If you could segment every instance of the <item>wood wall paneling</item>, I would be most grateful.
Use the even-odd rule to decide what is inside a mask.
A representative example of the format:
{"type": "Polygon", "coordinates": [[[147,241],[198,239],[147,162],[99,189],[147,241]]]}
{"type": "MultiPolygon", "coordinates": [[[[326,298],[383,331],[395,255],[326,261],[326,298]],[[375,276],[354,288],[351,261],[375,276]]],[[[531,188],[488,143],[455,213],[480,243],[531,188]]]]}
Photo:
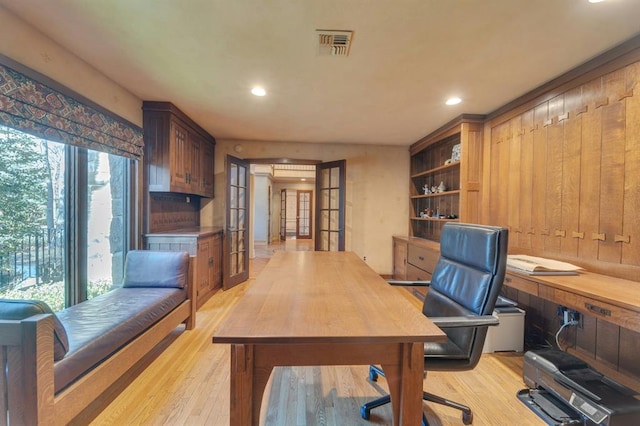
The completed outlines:
{"type": "Polygon", "coordinates": [[[597,319],[596,326],[596,360],[603,363],[605,365],[617,370],[618,366],[618,358],[620,339],[620,327],[605,321],[597,319]]]}
{"type": "Polygon", "coordinates": [[[200,221],[200,198],[196,196],[192,196],[174,193],[149,193],[149,233],[161,232],[178,229],[198,226],[200,221]]]}
{"type": "Polygon", "coordinates": [[[621,263],[621,245],[614,241],[614,236],[622,234],[622,225],[624,197],[624,166],[625,158],[624,154],[625,138],[625,102],[620,100],[618,94],[624,90],[625,84],[625,70],[623,69],[604,76],[603,83],[605,94],[602,103],[602,136],[600,216],[600,227],[599,232],[605,234],[605,239],[599,241],[598,259],[608,262],[621,263]]]}
{"type": "Polygon", "coordinates": [[[515,247],[519,247],[519,237],[521,233],[520,214],[519,202],[521,189],[520,176],[521,151],[522,139],[522,117],[518,116],[509,121],[508,147],[506,147],[508,151],[508,168],[506,202],[508,206],[514,206],[514,208],[507,208],[509,230],[510,230],[509,238],[510,244],[515,247]]]}
{"type": "Polygon", "coordinates": [[[618,369],[622,374],[631,375],[634,377],[640,377],[640,364],[638,361],[638,353],[640,353],[640,333],[626,329],[620,328],[620,335],[619,365],[618,369]]]}
{"type": "Polygon", "coordinates": [[[564,135],[563,144],[561,202],[561,229],[563,234],[560,238],[560,250],[564,255],[575,257],[578,253],[578,241],[585,236],[579,232],[580,175],[582,114],[575,114],[582,107],[582,91],[580,86],[569,91],[565,95],[565,113],[558,119],[563,126],[564,135]]]}
{"type": "Polygon", "coordinates": [[[562,202],[562,181],[564,120],[560,121],[558,117],[564,114],[564,96],[562,95],[549,101],[547,120],[543,123],[546,129],[547,161],[546,189],[545,230],[545,240],[544,249],[549,253],[558,253],[560,250],[560,238],[562,238],[562,226],[561,222],[562,202]]]}
{"type": "Polygon", "coordinates": [[[596,354],[596,320],[593,316],[583,315],[581,319],[581,327],[578,328],[576,332],[576,348],[587,354],[590,358],[594,359],[596,354]]]}
{"type": "Polygon", "coordinates": [[[600,176],[601,166],[600,160],[601,154],[601,122],[602,110],[595,107],[597,99],[602,98],[602,80],[599,78],[583,86],[583,104],[586,110],[582,115],[580,188],[579,221],[579,232],[584,232],[584,239],[579,241],[578,252],[578,257],[586,259],[596,259],[598,251],[598,241],[594,236],[599,235],[600,176]]]}
{"type": "MultiPolygon", "coordinates": [[[[544,239],[549,230],[546,227],[546,220],[545,212],[547,208],[547,199],[545,194],[547,183],[547,148],[546,137],[547,129],[545,125],[548,118],[548,103],[546,102],[534,108],[533,141],[533,179],[532,192],[530,195],[533,205],[531,233],[532,250],[539,252],[544,251],[544,239]]],[[[524,197],[528,194],[520,194],[524,197]]]]}
{"type": "MultiPolygon", "coordinates": [[[[519,167],[520,175],[520,188],[519,195],[524,194],[532,194],[533,188],[533,139],[534,113],[532,109],[522,114],[521,128],[522,130],[519,167]]],[[[518,203],[520,224],[519,222],[518,247],[527,250],[531,249],[532,234],[531,233],[532,228],[533,203],[532,197],[520,197],[518,203]]]]}
{"type": "Polygon", "coordinates": [[[640,248],[635,235],[640,227],[640,219],[637,213],[640,209],[640,99],[637,95],[640,63],[634,62],[587,81],[565,88],[564,92],[534,104],[516,114],[505,112],[503,121],[497,116],[487,122],[486,140],[490,147],[484,151],[491,157],[482,164],[489,169],[484,175],[487,192],[482,198],[486,203],[486,223],[509,227],[510,231],[510,253],[522,252],[574,262],[593,271],[638,281],[640,274],[640,248]]]}
{"type": "Polygon", "coordinates": [[[626,74],[624,98],[626,116],[624,121],[626,126],[625,138],[624,175],[624,205],[621,241],[622,251],[622,264],[640,265],[640,243],[638,233],[640,229],[640,109],[640,62],[626,67],[626,74]]]}

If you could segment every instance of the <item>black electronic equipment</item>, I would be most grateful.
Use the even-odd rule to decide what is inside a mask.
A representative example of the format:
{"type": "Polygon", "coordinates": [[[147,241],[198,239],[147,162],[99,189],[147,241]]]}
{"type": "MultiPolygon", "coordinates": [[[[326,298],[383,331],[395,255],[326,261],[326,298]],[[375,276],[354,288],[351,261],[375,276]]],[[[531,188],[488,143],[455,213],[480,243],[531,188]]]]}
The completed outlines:
{"type": "Polygon", "coordinates": [[[633,390],[603,375],[578,358],[565,352],[553,349],[527,351],[524,356],[523,371],[523,379],[528,388],[518,392],[518,398],[550,425],[556,426],[573,425],[633,426],[640,425],[640,395],[633,390]]]}

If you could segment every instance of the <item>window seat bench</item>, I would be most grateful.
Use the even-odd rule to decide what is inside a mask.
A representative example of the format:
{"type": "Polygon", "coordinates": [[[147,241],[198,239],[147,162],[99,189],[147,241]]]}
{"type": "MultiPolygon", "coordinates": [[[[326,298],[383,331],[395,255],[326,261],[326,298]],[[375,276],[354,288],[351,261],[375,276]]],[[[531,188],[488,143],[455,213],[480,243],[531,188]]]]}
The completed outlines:
{"type": "Polygon", "coordinates": [[[189,254],[180,252],[130,251],[127,256],[123,286],[53,314],[46,304],[36,301],[0,299],[0,368],[5,374],[0,375],[0,424],[21,425],[48,425],[68,423],[179,325],[184,322],[186,330],[195,327],[195,290],[190,278],[191,266],[189,254]]]}

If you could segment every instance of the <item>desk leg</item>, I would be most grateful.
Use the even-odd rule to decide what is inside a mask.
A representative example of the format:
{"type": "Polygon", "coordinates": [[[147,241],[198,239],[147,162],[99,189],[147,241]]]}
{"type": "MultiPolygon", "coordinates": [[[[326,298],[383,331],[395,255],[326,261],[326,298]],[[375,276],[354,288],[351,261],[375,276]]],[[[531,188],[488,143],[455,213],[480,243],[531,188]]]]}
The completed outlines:
{"type": "Polygon", "coordinates": [[[422,416],[422,389],[424,366],[424,345],[421,343],[408,343],[400,345],[400,361],[397,365],[389,364],[382,365],[389,386],[392,406],[393,410],[393,425],[417,425],[421,424],[422,416]]]}
{"type": "Polygon", "coordinates": [[[256,369],[255,356],[256,349],[254,345],[247,345],[239,344],[231,346],[230,403],[230,426],[259,426],[261,405],[265,388],[271,374],[272,368],[268,368],[256,369]]]}

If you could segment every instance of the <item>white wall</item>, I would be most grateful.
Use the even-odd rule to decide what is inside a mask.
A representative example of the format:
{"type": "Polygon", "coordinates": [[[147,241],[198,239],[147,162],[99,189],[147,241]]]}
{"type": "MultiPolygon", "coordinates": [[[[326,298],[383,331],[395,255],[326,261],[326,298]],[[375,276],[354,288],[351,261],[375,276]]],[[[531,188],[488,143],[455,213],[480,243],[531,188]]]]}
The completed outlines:
{"type": "Polygon", "coordinates": [[[66,50],[37,30],[7,10],[0,6],[0,53],[27,67],[36,71],[61,84],[136,125],[142,126],[142,100],[114,82],[90,65],[66,50]]]}
{"type": "Polygon", "coordinates": [[[255,202],[254,209],[252,213],[253,231],[254,242],[268,242],[269,224],[269,189],[271,185],[270,176],[265,174],[255,174],[254,181],[253,179],[254,187],[252,190],[255,202]]]}

